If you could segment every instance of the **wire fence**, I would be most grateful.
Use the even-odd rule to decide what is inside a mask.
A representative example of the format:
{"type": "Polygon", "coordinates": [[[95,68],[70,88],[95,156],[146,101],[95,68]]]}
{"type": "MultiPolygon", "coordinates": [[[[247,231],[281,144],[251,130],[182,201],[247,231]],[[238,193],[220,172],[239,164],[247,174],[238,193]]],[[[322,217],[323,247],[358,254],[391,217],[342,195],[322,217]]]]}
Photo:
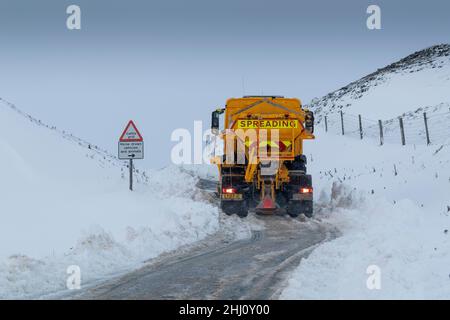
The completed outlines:
{"type": "Polygon", "coordinates": [[[387,120],[378,120],[366,118],[361,115],[357,115],[341,112],[325,115],[319,120],[319,124],[328,132],[351,137],[357,139],[371,139],[376,141],[381,145],[387,143],[391,144],[414,145],[427,145],[444,143],[449,141],[450,137],[450,111],[437,113],[411,113],[395,118],[387,120]]]}

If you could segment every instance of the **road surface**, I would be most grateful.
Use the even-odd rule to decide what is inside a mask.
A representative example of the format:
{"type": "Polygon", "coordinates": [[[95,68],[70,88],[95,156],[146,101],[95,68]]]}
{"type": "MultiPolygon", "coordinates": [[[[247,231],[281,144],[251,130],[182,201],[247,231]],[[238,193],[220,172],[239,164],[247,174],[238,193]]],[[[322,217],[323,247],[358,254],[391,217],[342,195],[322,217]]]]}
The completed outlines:
{"type": "Polygon", "coordinates": [[[70,298],[77,299],[276,299],[286,282],[287,276],[299,263],[301,259],[307,257],[318,245],[335,237],[336,233],[331,227],[314,220],[302,221],[285,216],[262,216],[253,218],[258,220],[263,226],[262,230],[253,230],[250,238],[242,240],[230,241],[218,235],[218,242],[208,238],[204,244],[183,252],[173,254],[156,261],[150,261],[147,265],[136,271],[83,290],[70,298]]]}

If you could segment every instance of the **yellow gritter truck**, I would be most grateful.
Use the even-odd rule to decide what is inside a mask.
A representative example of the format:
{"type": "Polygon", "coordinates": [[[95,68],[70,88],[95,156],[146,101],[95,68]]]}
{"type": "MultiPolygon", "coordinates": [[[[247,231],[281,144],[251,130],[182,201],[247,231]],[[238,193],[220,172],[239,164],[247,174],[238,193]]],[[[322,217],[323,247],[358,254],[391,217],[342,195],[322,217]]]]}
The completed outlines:
{"type": "Polygon", "coordinates": [[[218,193],[220,197],[220,205],[223,212],[229,215],[235,214],[245,218],[250,210],[264,214],[281,213],[285,212],[294,218],[303,213],[310,218],[313,214],[313,195],[312,180],[306,169],[307,159],[303,152],[303,140],[314,139],[314,118],[313,113],[303,108],[299,99],[279,96],[246,96],[242,98],[232,98],[227,101],[225,108],[219,108],[212,113],[212,132],[223,140],[223,152],[218,156],[212,157],[212,162],[218,166],[219,172],[218,193]],[[224,115],[222,132],[220,130],[221,124],[220,115],[224,115]]]}

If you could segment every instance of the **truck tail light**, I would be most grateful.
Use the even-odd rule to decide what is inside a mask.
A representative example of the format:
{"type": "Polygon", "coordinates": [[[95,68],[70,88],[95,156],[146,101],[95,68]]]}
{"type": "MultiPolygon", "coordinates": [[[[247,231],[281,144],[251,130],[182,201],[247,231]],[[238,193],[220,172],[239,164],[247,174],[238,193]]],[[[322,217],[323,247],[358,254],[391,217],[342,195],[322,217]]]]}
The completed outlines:
{"type": "Polygon", "coordinates": [[[237,193],[237,189],[232,187],[226,187],[222,188],[222,193],[225,194],[235,194],[237,193]]]}
{"type": "Polygon", "coordinates": [[[313,188],[311,187],[304,187],[300,188],[299,192],[302,194],[308,194],[313,193],[313,188]]]}

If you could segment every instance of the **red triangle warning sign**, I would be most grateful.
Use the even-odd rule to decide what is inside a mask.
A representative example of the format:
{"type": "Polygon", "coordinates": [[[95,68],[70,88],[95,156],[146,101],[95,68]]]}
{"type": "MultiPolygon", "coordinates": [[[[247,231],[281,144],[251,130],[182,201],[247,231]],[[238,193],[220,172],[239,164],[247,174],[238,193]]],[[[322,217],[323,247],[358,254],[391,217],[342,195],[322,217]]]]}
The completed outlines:
{"type": "Polygon", "coordinates": [[[129,121],[129,122],[125,129],[120,138],[120,142],[142,142],[143,138],[133,121],[129,121]]]}

